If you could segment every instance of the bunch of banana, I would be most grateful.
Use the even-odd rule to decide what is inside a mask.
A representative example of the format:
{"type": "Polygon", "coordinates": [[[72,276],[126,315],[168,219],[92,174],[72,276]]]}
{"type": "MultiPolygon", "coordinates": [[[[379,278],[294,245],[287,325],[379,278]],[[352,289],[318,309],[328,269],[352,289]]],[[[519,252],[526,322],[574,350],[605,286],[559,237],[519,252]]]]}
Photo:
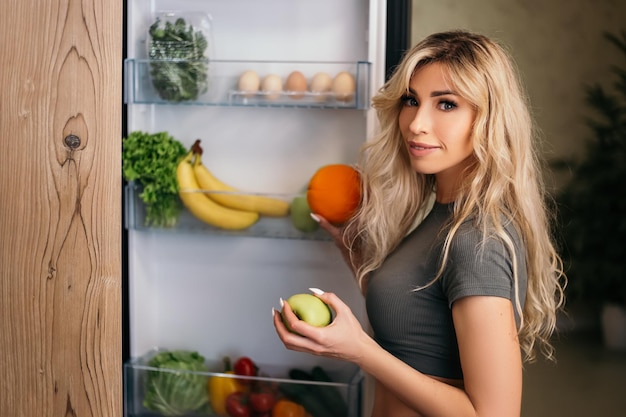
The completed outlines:
{"type": "Polygon", "coordinates": [[[247,194],[221,181],[210,172],[202,162],[202,149],[200,145],[200,140],[196,140],[190,151],[177,167],[177,176],[180,190],[179,195],[184,204],[195,216],[209,224],[221,228],[235,230],[247,228],[256,222],[260,215],[276,217],[285,216],[289,213],[290,204],[286,201],[280,199],[267,196],[247,194]]]}
{"type": "Polygon", "coordinates": [[[289,203],[285,201],[267,196],[246,194],[235,188],[226,184],[213,175],[202,162],[202,158],[201,153],[197,153],[194,162],[194,172],[200,188],[205,191],[209,191],[208,197],[216,202],[232,209],[255,212],[265,216],[279,217],[286,216],[289,212],[289,203]]]}
{"type": "Polygon", "coordinates": [[[247,228],[253,225],[260,218],[257,212],[237,210],[220,205],[208,197],[205,193],[198,191],[200,187],[196,179],[194,171],[194,153],[192,149],[178,164],[176,173],[179,186],[179,195],[183,203],[192,214],[201,220],[213,226],[225,229],[234,230],[239,230],[247,228]]]}

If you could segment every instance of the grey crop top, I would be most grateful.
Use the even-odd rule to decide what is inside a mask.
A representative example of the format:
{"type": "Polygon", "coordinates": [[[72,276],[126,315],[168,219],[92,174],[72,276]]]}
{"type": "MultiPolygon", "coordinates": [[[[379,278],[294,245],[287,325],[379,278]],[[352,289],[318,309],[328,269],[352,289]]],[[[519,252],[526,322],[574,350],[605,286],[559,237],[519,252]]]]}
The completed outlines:
{"type": "MultiPolygon", "coordinates": [[[[512,259],[502,243],[496,239],[489,239],[483,252],[478,248],[483,237],[470,221],[463,224],[453,240],[448,263],[442,277],[429,287],[418,291],[413,290],[430,282],[436,274],[444,237],[440,232],[451,214],[452,206],[435,203],[433,209],[420,225],[403,240],[378,269],[370,275],[366,297],[366,308],[375,339],[381,346],[393,355],[423,373],[446,378],[463,379],[458,349],[451,311],[454,301],[466,296],[479,295],[495,296],[515,300],[512,259]]],[[[520,288],[520,301],[523,306],[525,300],[527,276],[525,260],[525,249],[514,227],[510,225],[505,229],[515,244],[520,288]]]]}

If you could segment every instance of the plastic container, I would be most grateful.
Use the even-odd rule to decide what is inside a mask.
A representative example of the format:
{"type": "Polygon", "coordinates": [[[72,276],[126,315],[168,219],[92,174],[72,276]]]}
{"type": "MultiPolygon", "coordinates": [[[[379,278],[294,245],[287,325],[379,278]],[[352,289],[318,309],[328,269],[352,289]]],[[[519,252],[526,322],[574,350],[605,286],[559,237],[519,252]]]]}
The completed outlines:
{"type": "MultiPolygon", "coordinates": [[[[353,365],[346,363],[342,369],[323,369],[333,382],[309,381],[289,378],[289,368],[269,367],[258,364],[261,376],[246,379],[250,386],[263,386],[271,390],[276,400],[283,398],[315,409],[307,408],[310,414],[320,417],[319,407],[330,409],[334,412],[328,417],[339,417],[338,410],[343,410],[342,417],[358,417],[361,413],[361,399],[363,375],[361,371],[353,365]],[[336,400],[329,402],[329,395],[336,400]]],[[[158,411],[152,410],[143,403],[146,397],[147,381],[152,372],[152,377],[160,377],[167,372],[169,377],[173,372],[184,377],[193,376],[199,378],[202,384],[206,382],[207,386],[211,378],[245,379],[233,374],[227,374],[220,372],[221,361],[206,362],[208,369],[217,371],[202,372],[184,371],[175,371],[148,366],[149,361],[159,350],[149,352],[143,356],[132,360],[124,364],[124,416],[129,417],[146,417],[165,415],[158,411]]],[[[175,415],[192,416],[208,416],[215,415],[210,406],[210,397],[207,390],[207,405],[203,405],[199,409],[175,415]]]]}
{"type": "Polygon", "coordinates": [[[213,39],[211,27],[211,16],[205,13],[196,13],[172,11],[163,11],[154,14],[149,28],[146,45],[149,64],[148,73],[153,87],[159,98],[167,102],[175,102],[196,101],[210,89],[210,71],[209,61],[213,54],[213,39]]]}

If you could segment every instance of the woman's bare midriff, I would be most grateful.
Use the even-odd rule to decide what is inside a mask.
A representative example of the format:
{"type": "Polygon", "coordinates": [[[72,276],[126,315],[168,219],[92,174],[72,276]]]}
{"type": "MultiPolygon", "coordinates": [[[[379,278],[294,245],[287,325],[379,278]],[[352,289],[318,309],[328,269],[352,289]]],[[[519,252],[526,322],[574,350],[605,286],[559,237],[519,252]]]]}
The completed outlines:
{"type": "MultiPolygon", "coordinates": [[[[420,414],[411,409],[401,401],[391,392],[384,386],[376,381],[374,402],[373,404],[372,417],[420,417],[420,414]]],[[[430,376],[433,378],[448,384],[459,388],[463,388],[463,380],[454,380],[430,376]]]]}

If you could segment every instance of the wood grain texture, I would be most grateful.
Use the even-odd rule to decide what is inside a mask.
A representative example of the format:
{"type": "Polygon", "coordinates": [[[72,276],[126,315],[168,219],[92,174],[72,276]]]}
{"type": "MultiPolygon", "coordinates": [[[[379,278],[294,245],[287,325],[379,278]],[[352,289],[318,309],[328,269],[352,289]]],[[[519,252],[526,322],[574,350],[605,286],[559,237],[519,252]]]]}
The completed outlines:
{"type": "Polygon", "coordinates": [[[122,416],[121,310],[121,198],[122,32],[123,1],[82,0],[7,0],[0,15],[0,130],[2,137],[0,159],[0,415],[15,417],[105,416],[118,417],[122,416]]]}

